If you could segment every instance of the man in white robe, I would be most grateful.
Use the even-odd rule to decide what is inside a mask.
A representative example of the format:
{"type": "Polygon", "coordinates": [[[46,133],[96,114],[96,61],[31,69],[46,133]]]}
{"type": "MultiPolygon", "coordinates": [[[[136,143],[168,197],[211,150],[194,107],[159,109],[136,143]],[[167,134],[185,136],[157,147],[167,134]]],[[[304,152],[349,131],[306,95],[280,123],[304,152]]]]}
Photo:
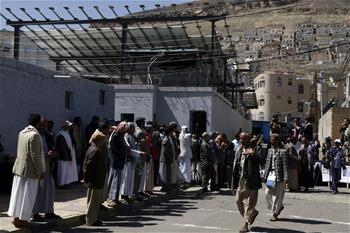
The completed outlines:
{"type": "Polygon", "coordinates": [[[62,218],[54,213],[55,186],[54,179],[52,173],[52,161],[56,159],[57,155],[54,151],[53,145],[50,143],[48,143],[49,140],[47,132],[47,120],[42,118],[41,125],[39,130],[41,134],[43,145],[43,150],[45,157],[45,167],[46,169],[44,177],[39,182],[38,190],[36,200],[33,209],[33,221],[42,221],[43,219],[39,213],[44,213],[46,219],[60,219],[62,218]]]}
{"type": "Polygon", "coordinates": [[[179,161],[180,171],[182,175],[183,176],[178,176],[182,178],[184,182],[189,183],[191,182],[191,161],[192,157],[191,144],[191,134],[188,133],[188,127],[186,126],[182,126],[181,128],[182,130],[179,137],[180,145],[180,152],[179,161]]]}
{"type": "Polygon", "coordinates": [[[37,193],[39,181],[44,175],[45,171],[45,160],[43,152],[43,146],[41,136],[37,129],[40,127],[41,117],[39,114],[30,114],[27,127],[19,133],[18,139],[17,156],[13,169],[14,176],[9,208],[8,215],[14,218],[13,224],[17,227],[30,227],[31,225],[29,221],[31,217],[33,208],[37,193]]]}
{"type": "Polygon", "coordinates": [[[141,154],[144,154],[140,151],[136,150],[136,146],[134,138],[135,129],[135,125],[133,123],[129,122],[128,124],[129,128],[128,132],[126,133],[124,137],[128,148],[129,148],[129,155],[128,153],[126,164],[123,172],[122,181],[120,189],[121,198],[130,203],[131,201],[130,197],[132,196],[134,189],[134,184],[135,172],[136,162],[140,157],[141,154]]]}
{"type": "Polygon", "coordinates": [[[70,184],[74,182],[78,181],[78,177],[76,161],[75,149],[70,136],[69,132],[73,124],[69,121],[65,121],[62,125],[62,129],[58,133],[56,139],[56,149],[58,153],[57,176],[57,187],[65,187],[70,184]]]}

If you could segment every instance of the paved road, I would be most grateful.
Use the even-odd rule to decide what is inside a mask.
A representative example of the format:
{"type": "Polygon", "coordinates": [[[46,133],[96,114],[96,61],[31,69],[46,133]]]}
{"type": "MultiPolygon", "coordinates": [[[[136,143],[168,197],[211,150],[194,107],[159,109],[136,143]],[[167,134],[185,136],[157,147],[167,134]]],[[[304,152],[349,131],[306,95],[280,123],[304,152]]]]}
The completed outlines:
{"type": "MultiPolygon", "coordinates": [[[[238,232],[239,227],[242,223],[242,219],[238,212],[229,190],[219,192],[204,196],[198,196],[193,192],[189,192],[182,194],[166,203],[162,203],[133,211],[105,222],[105,226],[101,227],[89,227],[83,226],[71,229],[65,232],[157,232],[238,232]]],[[[266,208],[263,189],[259,194],[259,199],[257,208],[260,212],[254,224],[251,228],[252,232],[292,233],[307,232],[350,232],[350,202],[341,203],[340,198],[347,201],[350,194],[340,194],[337,200],[333,201],[333,195],[328,193],[314,195],[306,194],[287,195],[284,203],[285,209],[282,213],[278,222],[269,222],[270,214],[266,208]],[[303,195],[308,195],[308,198],[303,198],[303,195]],[[324,201],[329,199],[329,203],[324,201]]]]}

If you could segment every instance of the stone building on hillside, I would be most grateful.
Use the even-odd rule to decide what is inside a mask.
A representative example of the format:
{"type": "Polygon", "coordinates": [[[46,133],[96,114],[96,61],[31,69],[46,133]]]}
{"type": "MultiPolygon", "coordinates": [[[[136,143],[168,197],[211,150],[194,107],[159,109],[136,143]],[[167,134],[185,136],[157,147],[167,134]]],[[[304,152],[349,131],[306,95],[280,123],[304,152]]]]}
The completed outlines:
{"type": "Polygon", "coordinates": [[[267,71],[257,76],[254,80],[254,87],[258,103],[258,109],[251,109],[252,120],[270,121],[273,116],[278,115],[280,120],[289,120],[298,117],[303,118],[310,115],[310,101],[312,80],[306,77],[297,75],[298,74],[278,71],[267,71]]]}

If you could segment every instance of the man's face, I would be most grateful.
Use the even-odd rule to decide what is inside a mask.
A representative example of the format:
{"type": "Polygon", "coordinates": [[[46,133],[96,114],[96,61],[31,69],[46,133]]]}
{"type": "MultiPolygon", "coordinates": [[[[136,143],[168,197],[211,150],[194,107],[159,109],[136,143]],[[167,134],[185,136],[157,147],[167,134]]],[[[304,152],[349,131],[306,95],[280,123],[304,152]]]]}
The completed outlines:
{"type": "Polygon", "coordinates": [[[277,147],[279,142],[277,138],[271,137],[270,142],[273,147],[277,147]]]}
{"type": "Polygon", "coordinates": [[[250,142],[250,138],[249,135],[245,134],[241,133],[243,134],[240,134],[240,141],[243,146],[248,146],[250,142]]]}
{"type": "Polygon", "coordinates": [[[38,130],[41,132],[45,132],[47,129],[47,120],[42,118],[38,126],[38,130]]]}
{"type": "Polygon", "coordinates": [[[128,133],[129,135],[130,133],[130,135],[135,133],[135,129],[136,128],[133,127],[129,128],[128,133]]]}

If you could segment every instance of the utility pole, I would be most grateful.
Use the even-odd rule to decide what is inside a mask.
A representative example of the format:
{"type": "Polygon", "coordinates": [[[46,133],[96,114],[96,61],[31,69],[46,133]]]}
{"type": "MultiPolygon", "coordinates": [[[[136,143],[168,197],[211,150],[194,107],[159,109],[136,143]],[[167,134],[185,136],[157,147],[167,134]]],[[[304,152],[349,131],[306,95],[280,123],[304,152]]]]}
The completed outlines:
{"type": "Polygon", "coordinates": [[[317,92],[317,73],[315,70],[314,77],[314,81],[313,79],[314,87],[314,95],[315,111],[315,129],[319,130],[318,129],[318,107],[317,92]]]}

